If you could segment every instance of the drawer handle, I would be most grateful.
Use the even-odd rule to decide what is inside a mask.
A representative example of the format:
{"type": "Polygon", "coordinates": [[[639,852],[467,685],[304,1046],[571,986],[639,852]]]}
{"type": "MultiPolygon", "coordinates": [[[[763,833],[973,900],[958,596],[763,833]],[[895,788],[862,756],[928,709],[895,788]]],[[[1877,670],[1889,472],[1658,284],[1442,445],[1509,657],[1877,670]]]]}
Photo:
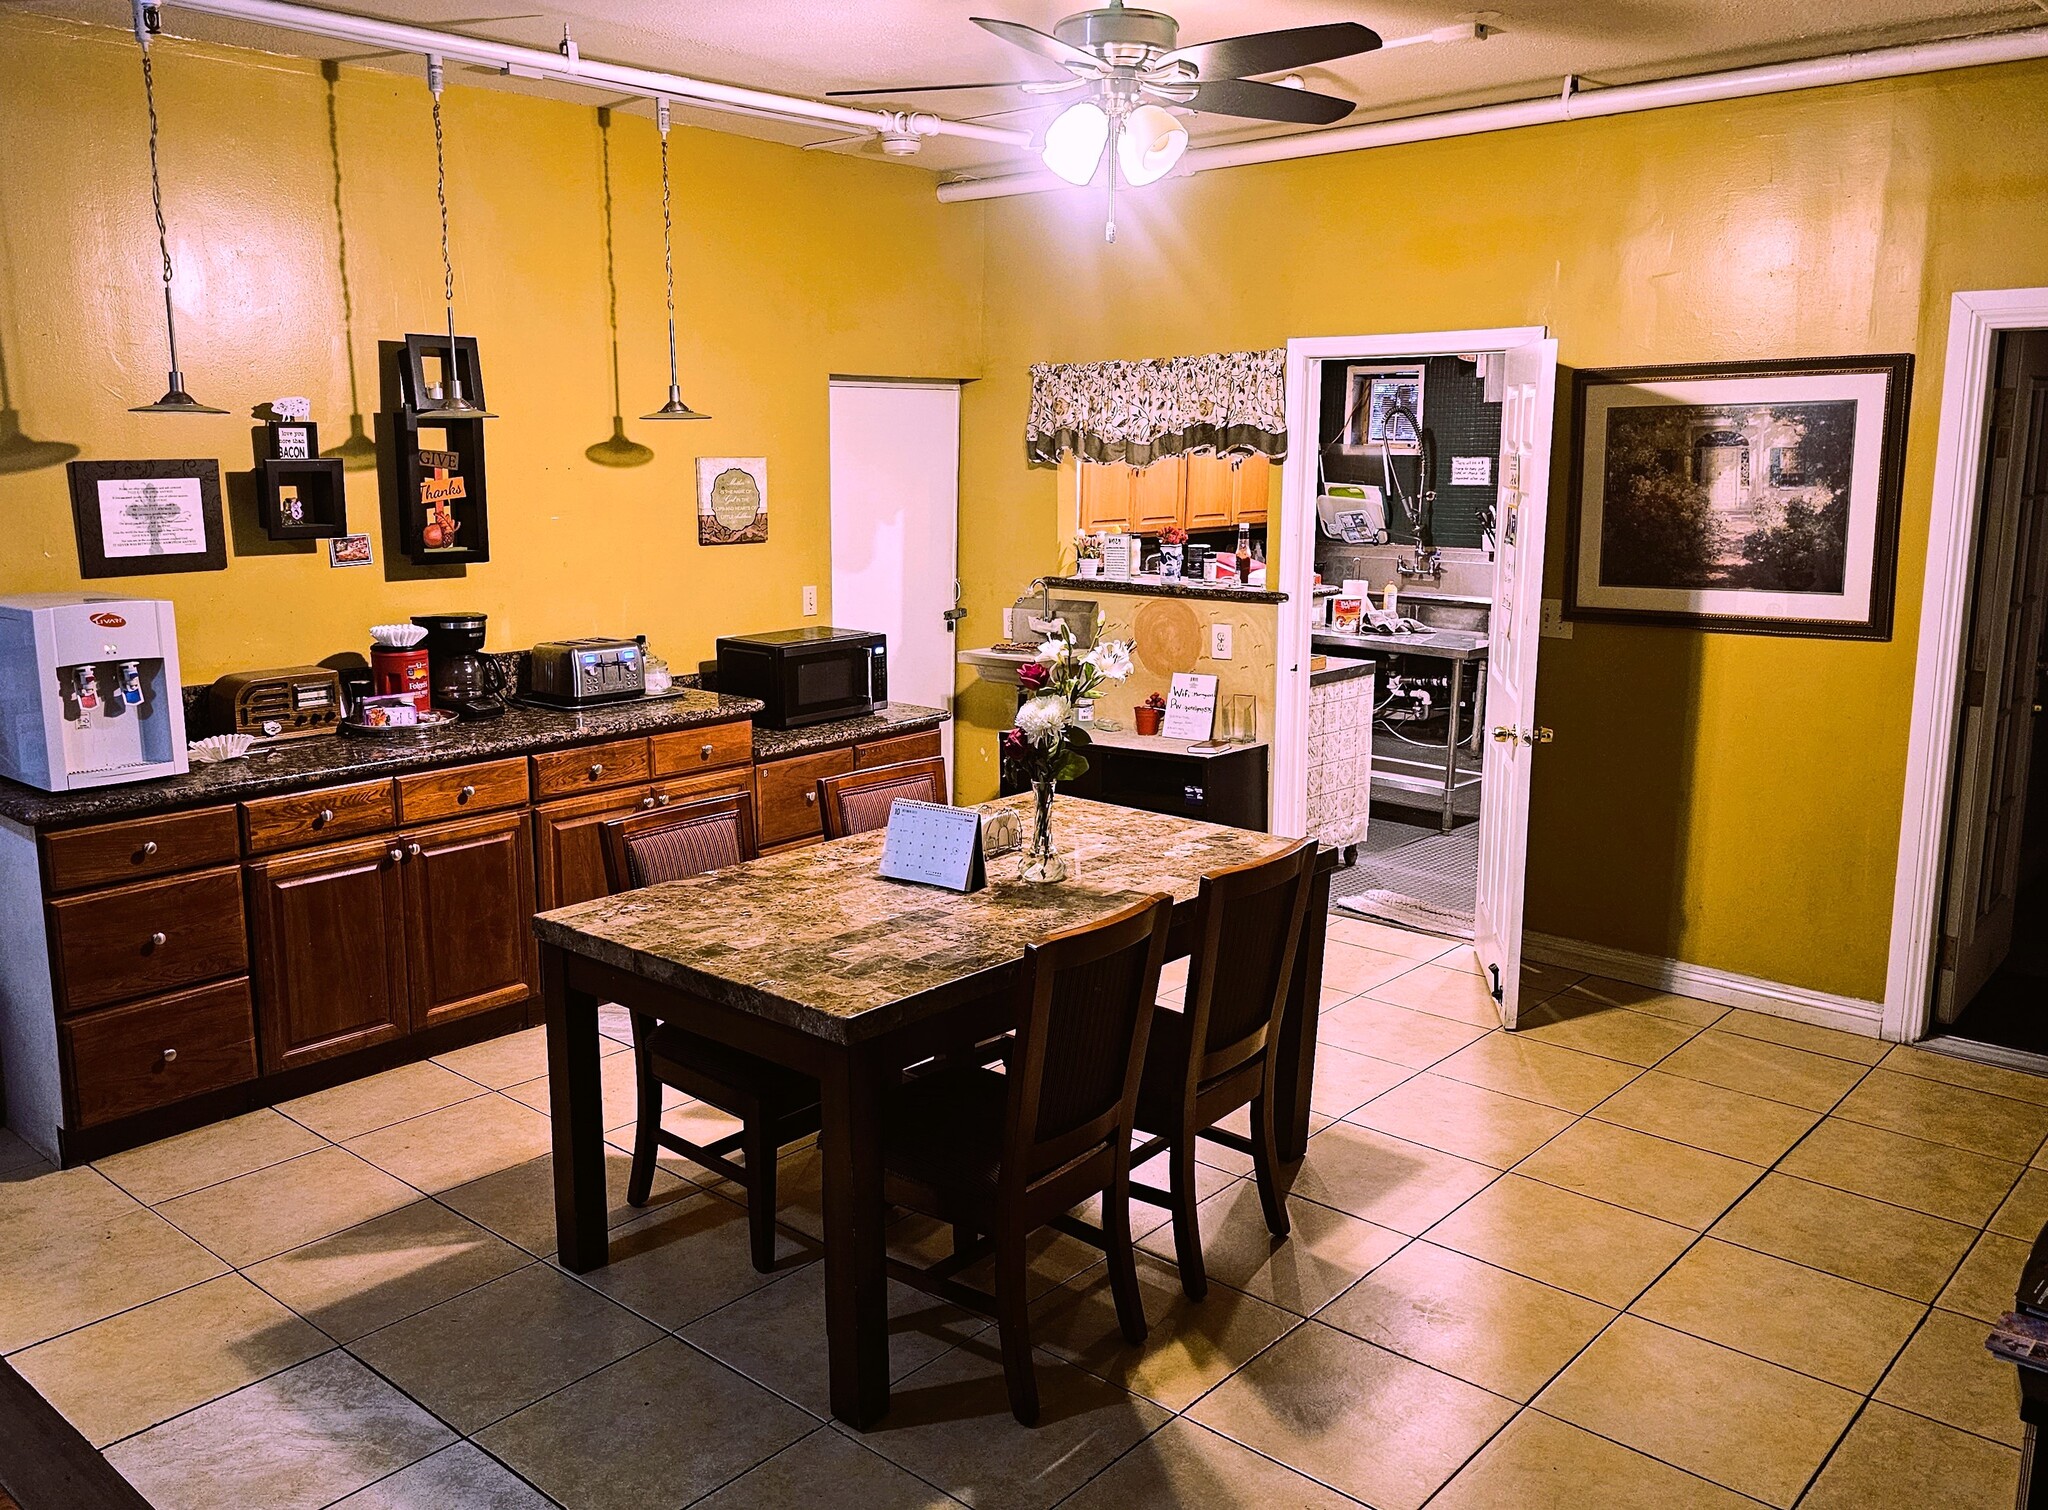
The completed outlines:
{"type": "Polygon", "coordinates": [[[423,853],[422,846],[416,842],[405,845],[405,851],[407,858],[418,858],[423,853]]]}
{"type": "Polygon", "coordinates": [[[817,795],[815,791],[808,791],[804,793],[804,799],[807,804],[815,805],[817,801],[817,795]]]}
{"type": "Polygon", "coordinates": [[[707,743],[700,747],[700,758],[706,760],[713,758],[715,748],[713,744],[707,743]]]}
{"type": "Polygon", "coordinates": [[[167,934],[161,931],[151,933],[149,941],[152,948],[160,948],[166,945],[168,940],[167,934]]]}
{"type": "Polygon", "coordinates": [[[323,808],[316,814],[315,825],[325,825],[331,823],[334,819],[335,814],[331,808],[323,808]]]}
{"type": "Polygon", "coordinates": [[[654,803],[657,807],[664,807],[668,805],[670,801],[670,795],[666,793],[655,794],[653,799],[654,803]]]}
{"type": "Polygon", "coordinates": [[[605,768],[602,762],[594,762],[588,768],[588,777],[594,780],[599,778],[603,775],[605,768]]]}
{"type": "Polygon", "coordinates": [[[476,793],[475,785],[465,785],[460,788],[457,799],[459,803],[466,803],[474,797],[476,793]]]}
{"type": "Polygon", "coordinates": [[[157,841],[148,840],[141,847],[141,855],[145,858],[153,857],[158,853],[159,847],[157,841]]]}
{"type": "Polygon", "coordinates": [[[651,809],[656,806],[656,801],[653,795],[649,795],[644,797],[640,805],[643,810],[651,809]]]}
{"type": "Polygon", "coordinates": [[[164,1063],[169,1063],[174,1062],[177,1058],[177,1050],[173,1047],[167,1047],[162,1052],[162,1059],[164,1063]]]}
{"type": "Polygon", "coordinates": [[[397,847],[393,847],[388,853],[388,857],[393,864],[402,863],[405,857],[405,851],[397,847]]]}

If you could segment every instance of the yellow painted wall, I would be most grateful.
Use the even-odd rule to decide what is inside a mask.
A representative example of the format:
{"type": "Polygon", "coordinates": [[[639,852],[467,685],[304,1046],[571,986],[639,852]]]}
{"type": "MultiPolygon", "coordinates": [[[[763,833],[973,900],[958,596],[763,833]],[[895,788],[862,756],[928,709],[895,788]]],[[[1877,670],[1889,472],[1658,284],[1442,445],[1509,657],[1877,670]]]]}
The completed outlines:
{"type": "MultiPolygon", "coordinates": [[[[1054,473],[1022,464],[1028,362],[1140,357],[1279,344],[1292,337],[1547,324],[1568,367],[1898,351],[1917,353],[1895,636],[1882,645],[1587,625],[1543,647],[1539,715],[1559,736],[1540,756],[1531,833],[1531,928],[1867,999],[1882,995],[1948,303],[1954,290],[2048,283],[2048,68],[2026,64],[1206,174],[1119,197],[1119,243],[1102,245],[1099,195],[1032,196],[986,206],[985,375],[967,394],[961,554],[973,612],[965,643],[986,643],[995,611],[1056,559],[1062,542],[1054,473]]],[[[962,787],[989,774],[987,733],[960,731],[962,787]]],[[[1559,594],[1565,503],[1558,473],[1548,593],[1559,594]]]]}
{"type": "MultiPolygon", "coordinates": [[[[980,217],[937,205],[928,173],[684,128],[673,137],[682,388],[709,423],[626,425],[657,457],[636,470],[605,470],[583,456],[612,430],[598,133],[594,109],[472,86],[453,69],[445,106],[460,329],[479,337],[494,421],[488,432],[492,562],[391,581],[374,472],[348,474],[351,525],[378,537],[375,569],[330,570],[322,553],[243,554],[238,533],[227,572],[103,580],[94,587],[176,600],[188,680],[365,648],[368,624],[447,608],[489,612],[494,647],[574,634],[643,632],[683,670],[710,653],[714,634],[800,623],[800,586],[818,584],[829,623],[827,375],[966,376],[979,361],[980,217]],[[702,548],[696,544],[694,457],[762,454],[769,461],[770,531],[766,545],[702,548]]],[[[156,48],[166,206],[172,229],[183,367],[197,397],[235,412],[218,419],[127,415],[162,390],[164,362],[138,51],[126,33],[16,15],[0,18],[0,348],[12,403],[30,435],[79,445],[85,458],[218,457],[225,472],[249,468],[251,408],[283,393],[309,396],[326,446],[343,438],[350,409],[326,87],[314,63],[165,39],[156,48]]],[[[442,310],[428,97],[419,77],[357,67],[342,69],[335,104],[356,361],[366,412],[377,406],[376,342],[438,328],[442,310]]],[[[631,417],[657,407],[667,387],[656,132],[645,114],[614,118],[612,150],[624,410],[631,417]]],[[[0,592],[74,590],[80,585],[63,468],[0,476],[0,592]]]]}

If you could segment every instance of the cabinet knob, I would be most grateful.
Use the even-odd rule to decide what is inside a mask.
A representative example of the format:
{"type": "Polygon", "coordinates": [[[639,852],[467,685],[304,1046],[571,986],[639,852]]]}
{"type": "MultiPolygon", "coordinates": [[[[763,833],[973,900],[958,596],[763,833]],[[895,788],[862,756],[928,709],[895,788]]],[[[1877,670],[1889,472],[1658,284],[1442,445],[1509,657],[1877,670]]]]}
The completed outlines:
{"type": "Polygon", "coordinates": [[[155,856],[160,848],[156,840],[148,840],[141,847],[141,855],[146,858],[155,856]]]}
{"type": "Polygon", "coordinates": [[[167,934],[161,931],[156,931],[150,935],[149,942],[152,947],[159,948],[164,946],[167,942],[167,934]]]}
{"type": "Polygon", "coordinates": [[[476,788],[472,785],[464,785],[458,790],[458,803],[466,803],[476,795],[476,788]]]}
{"type": "Polygon", "coordinates": [[[393,864],[402,863],[405,857],[405,850],[394,846],[388,853],[388,857],[393,864]]]}
{"type": "Polygon", "coordinates": [[[162,1052],[162,1058],[163,1062],[168,1063],[174,1062],[177,1058],[177,1050],[173,1047],[167,1047],[162,1052]]]}
{"type": "Polygon", "coordinates": [[[713,744],[707,743],[700,747],[700,758],[707,761],[713,757],[715,748],[713,744]]]}
{"type": "Polygon", "coordinates": [[[422,846],[416,842],[405,845],[405,853],[408,858],[418,858],[422,853],[422,846]]]}
{"type": "Polygon", "coordinates": [[[650,809],[656,806],[656,800],[651,794],[643,798],[640,805],[643,810],[650,809]]]}
{"type": "Polygon", "coordinates": [[[605,768],[602,762],[594,762],[588,768],[588,777],[594,780],[601,777],[605,768]]]}
{"type": "Polygon", "coordinates": [[[655,795],[654,802],[657,807],[664,807],[670,804],[670,794],[663,792],[655,795]]]}
{"type": "Polygon", "coordinates": [[[818,799],[815,790],[804,792],[804,799],[807,804],[812,805],[816,805],[818,799]]]}
{"type": "Polygon", "coordinates": [[[315,821],[317,825],[325,825],[331,823],[334,819],[334,811],[329,808],[323,808],[317,813],[315,821]]]}

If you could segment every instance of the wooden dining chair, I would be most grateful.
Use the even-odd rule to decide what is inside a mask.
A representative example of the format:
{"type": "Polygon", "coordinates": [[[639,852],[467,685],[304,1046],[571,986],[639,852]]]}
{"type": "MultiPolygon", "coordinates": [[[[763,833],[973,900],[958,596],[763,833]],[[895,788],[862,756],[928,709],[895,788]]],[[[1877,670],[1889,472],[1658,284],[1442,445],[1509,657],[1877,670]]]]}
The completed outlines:
{"type": "MultiPolygon", "coordinates": [[[[637,1012],[632,1014],[638,1106],[627,1202],[637,1208],[649,1199],[658,1150],[665,1147],[734,1181],[747,1192],[751,1260],[757,1272],[768,1273],[774,1266],[777,1155],[783,1145],[819,1130],[819,1087],[814,1080],[730,1046],[637,1012]],[[663,1086],[670,1086],[740,1120],[741,1130],[701,1146],[661,1126],[663,1086]],[[729,1156],[736,1151],[743,1155],[743,1165],[729,1156]]],[[[607,877],[614,892],[682,879],[743,862],[756,855],[751,797],[740,793],[652,809],[606,823],[601,829],[607,877]]]]}
{"type": "Polygon", "coordinates": [[[1026,1240],[1037,1228],[1053,1225],[1104,1249],[1121,1333],[1135,1346],[1147,1335],[1129,1228],[1128,1184],[1132,1120],[1167,942],[1172,901],[1150,896],[1093,925],[1057,933],[1027,948],[1011,993],[1017,1040],[1005,1074],[975,1066],[946,1069],[909,1081],[893,1090],[882,1113],[885,1190],[888,1200],[953,1225],[952,1255],[926,1268],[889,1260],[892,1277],[997,1319],[1012,1414],[1024,1425],[1036,1424],[1038,1405],[1028,1315],[1026,1240]],[[958,1282],[956,1274],[994,1252],[995,1296],[958,1282]],[[1093,1194],[1101,1196],[1102,1226],[1092,1228],[1066,1213],[1093,1194]]]}
{"type": "Polygon", "coordinates": [[[854,771],[840,776],[821,778],[816,787],[827,840],[886,827],[893,802],[898,799],[947,804],[950,790],[945,763],[939,756],[854,771]]]}
{"type": "Polygon", "coordinates": [[[1161,1006],[1154,1018],[1136,1113],[1137,1127],[1147,1138],[1130,1153],[1136,1167],[1165,1150],[1169,1153],[1170,1190],[1131,1182],[1133,1196],[1171,1210],[1176,1254],[1184,1292],[1194,1302],[1204,1298],[1207,1286],[1197,1211],[1194,1150],[1202,1137],[1251,1155],[1266,1223],[1273,1236],[1288,1236],[1290,1223],[1275,1158],[1275,1037],[1290,987],[1308,906],[1316,845],[1307,839],[1279,856],[1203,877],[1197,901],[1183,1011],[1161,1006]],[[1251,1109],[1248,1139],[1215,1125],[1244,1105],[1251,1109]]]}

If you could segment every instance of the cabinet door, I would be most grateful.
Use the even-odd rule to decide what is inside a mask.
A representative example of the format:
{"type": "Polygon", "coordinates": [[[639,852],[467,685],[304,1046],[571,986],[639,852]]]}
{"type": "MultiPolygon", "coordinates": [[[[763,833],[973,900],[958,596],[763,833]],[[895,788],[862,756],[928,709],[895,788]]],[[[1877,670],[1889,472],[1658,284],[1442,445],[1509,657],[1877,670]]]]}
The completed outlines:
{"type": "Polygon", "coordinates": [[[1232,522],[1261,525],[1267,522],[1271,472],[1271,461],[1266,455],[1256,453],[1244,457],[1237,462],[1234,473],[1234,512],[1232,522]]]}
{"type": "Polygon", "coordinates": [[[1186,474],[1186,529],[1197,530],[1228,528],[1234,524],[1235,478],[1231,458],[1217,455],[1196,455],[1185,458],[1186,474]]]}
{"type": "Polygon", "coordinates": [[[761,848],[816,839],[823,835],[822,817],[817,804],[816,782],[821,778],[846,774],[854,769],[853,751],[847,747],[763,763],[756,766],[756,840],[761,848]]]}
{"type": "Polygon", "coordinates": [[[249,865],[248,882],[256,946],[256,974],[263,1069],[270,1074],[388,1041],[408,1031],[403,855],[394,838],[333,847],[249,865]]]}
{"type": "Polygon", "coordinates": [[[522,816],[509,814],[412,830],[401,835],[406,906],[411,1027],[416,1032],[432,1024],[529,999],[537,983],[536,951],[531,928],[534,903],[531,853],[522,816]]]}
{"type": "Polygon", "coordinates": [[[1186,458],[1177,456],[1160,460],[1137,472],[1134,477],[1132,503],[1132,532],[1155,533],[1168,525],[1185,525],[1187,468],[1186,458]]]}
{"type": "Polygon", "coordinates": [[[533,809],[535,867],[539,910],[544,911],[602,897],[610,891],[603,862],[601,827],[607,821],[639,811],[652,798],[648,787],[638,787],[544,804],[533,809]]]}
{"type": "Polygon", "coordinates": [[[1134,472],[1129,468],[1121,465],[1079,462],[1079,527],[1085,530],[1130,531],[1134,472]]]}

